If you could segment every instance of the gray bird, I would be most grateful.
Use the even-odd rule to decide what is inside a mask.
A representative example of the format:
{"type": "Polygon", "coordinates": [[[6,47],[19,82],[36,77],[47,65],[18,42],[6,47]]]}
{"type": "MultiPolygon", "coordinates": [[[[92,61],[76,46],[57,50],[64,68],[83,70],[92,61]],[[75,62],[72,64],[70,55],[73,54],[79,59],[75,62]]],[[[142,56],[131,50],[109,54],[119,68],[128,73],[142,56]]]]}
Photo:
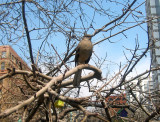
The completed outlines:
{"type": "MultiPolygon", "coordinates": [[[[78,45],[76,50],[75,61],[75,66],[82,64],[87,64],[89,61],[92,54],[93,46],[91,40],[92,36],[90,35],[84,35],[83,39],[82,39],[78,45]]],[[[82,70],[80,70],[82,69],[78,70],[75,74],[73,82],[73,86],[76,87],[78,87],[80,84],[82,70]]]]}

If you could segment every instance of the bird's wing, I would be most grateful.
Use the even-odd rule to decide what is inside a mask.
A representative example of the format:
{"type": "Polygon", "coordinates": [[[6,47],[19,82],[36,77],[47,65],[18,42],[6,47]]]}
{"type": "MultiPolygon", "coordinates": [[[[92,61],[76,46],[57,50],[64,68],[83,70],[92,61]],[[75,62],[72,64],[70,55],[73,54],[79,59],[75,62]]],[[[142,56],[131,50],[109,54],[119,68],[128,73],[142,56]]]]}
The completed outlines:
{"type": "Polygon", "coordinates": [[[91,53],[87,60],[86,59],[85,64],[89,64],[88,63],[91,57],[92,53],[91,53]]]}
{"type": "Polygon", "coordinates": [[[77,66],[79,55],[79,45],[76,50],[75,61],[75,66],[77,66]]]}

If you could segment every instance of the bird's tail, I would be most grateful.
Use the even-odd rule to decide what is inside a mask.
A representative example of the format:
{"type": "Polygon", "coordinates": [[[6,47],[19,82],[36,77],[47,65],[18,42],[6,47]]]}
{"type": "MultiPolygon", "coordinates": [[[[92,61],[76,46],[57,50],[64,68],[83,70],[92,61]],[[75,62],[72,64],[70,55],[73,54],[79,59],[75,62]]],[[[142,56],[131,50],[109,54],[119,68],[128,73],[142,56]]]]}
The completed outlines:
{"type": "Polygon", "coordinates": [[[78,87],[80,84],[81,77],[82,69],[81,69],[76,72],[74,77],[73,84],[74,87],[78,87]]]}

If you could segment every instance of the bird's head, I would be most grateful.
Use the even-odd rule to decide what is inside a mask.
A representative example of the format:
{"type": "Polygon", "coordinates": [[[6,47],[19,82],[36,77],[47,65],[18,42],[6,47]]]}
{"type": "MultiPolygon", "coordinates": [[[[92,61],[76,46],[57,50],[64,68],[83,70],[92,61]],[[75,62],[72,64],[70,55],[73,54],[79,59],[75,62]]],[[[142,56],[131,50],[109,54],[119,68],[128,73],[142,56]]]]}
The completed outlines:
{"type": "Polygon", "coordinates": [[[92,37],[93,36],[89,34],[85,34],[83,38],[88,38],[90,41],[92,37]]]}

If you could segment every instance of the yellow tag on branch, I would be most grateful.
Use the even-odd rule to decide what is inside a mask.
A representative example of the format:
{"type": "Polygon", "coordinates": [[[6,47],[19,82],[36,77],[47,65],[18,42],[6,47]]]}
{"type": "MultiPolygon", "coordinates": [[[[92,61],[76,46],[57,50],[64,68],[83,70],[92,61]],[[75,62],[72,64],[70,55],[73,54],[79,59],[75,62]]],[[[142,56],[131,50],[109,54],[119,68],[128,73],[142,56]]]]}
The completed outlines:
{"type": "Polygon", "coordinates": [[[60,108],[64,106],[64,102],[60,100],[56,100],[54,104],[55,104],[55,107],[60,108]]]}

